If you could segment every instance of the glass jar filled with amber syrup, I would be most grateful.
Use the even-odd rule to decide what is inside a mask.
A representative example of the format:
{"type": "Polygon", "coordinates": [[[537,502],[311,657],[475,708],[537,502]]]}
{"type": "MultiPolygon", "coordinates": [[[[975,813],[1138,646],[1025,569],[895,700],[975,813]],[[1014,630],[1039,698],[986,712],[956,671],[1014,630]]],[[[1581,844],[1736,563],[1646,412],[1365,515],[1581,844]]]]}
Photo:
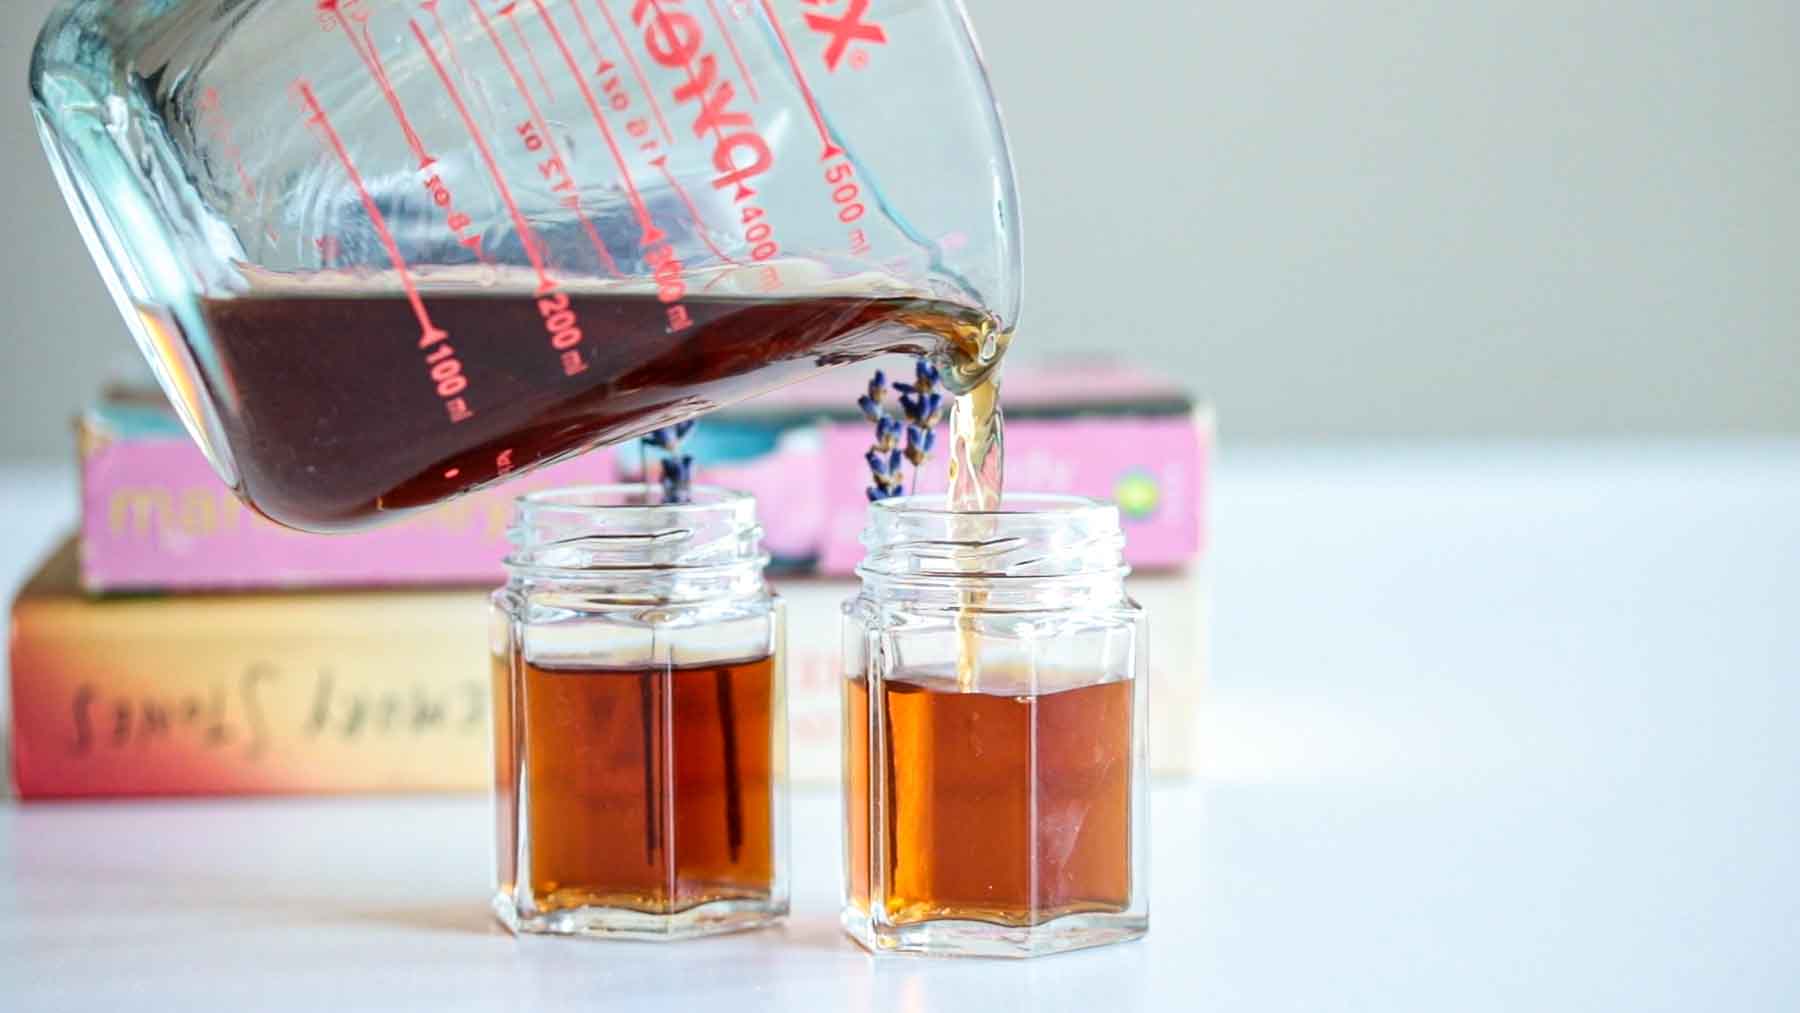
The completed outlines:
{"type": "Polygon", "coordinates": [[[742,493],[697,486],[688,502],[667,503],[653,486],[621,485],[560,489],[526,495],[517,502],[507,585],[493,594],[494,745],[497,848],[495,912],[513,931],[678,940],[771,924],[788,912],[784,610],[763,576],[766,562],[753,498],[742,493]]]}
{"type": "Polygon", "coordinates": [[[871,951],[994,956],[1031,956],[1137,938],[1148,930],[1145,615],[1124,589],[1123,539],[1116,507],[1081,498],[1017,494],[995,512],[952,512],[941,497],[887,499],[872,504],[866,529],[861,592],[844,605],[845,894],[842,921],[848,933],[871,951]]]}

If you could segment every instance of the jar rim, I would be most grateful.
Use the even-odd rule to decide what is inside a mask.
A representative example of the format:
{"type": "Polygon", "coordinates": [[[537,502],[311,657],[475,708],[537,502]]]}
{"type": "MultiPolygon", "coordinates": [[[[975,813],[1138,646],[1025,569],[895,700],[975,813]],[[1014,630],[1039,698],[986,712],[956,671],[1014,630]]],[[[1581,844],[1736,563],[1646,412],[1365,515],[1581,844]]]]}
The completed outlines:
{"type": "Polygon", "coordinates": [[[686,502],[663,502],[659,487],[640,483],[606,483],[567,486],[535,491],[518,497],[508,536],[515,549],[504,561],[513,573],[640,572],[705,572],[720,568],[759,570],[768,558],[762,550],[756,498],[747,492],[713,486],[696,486],[686,502]]]}
{"type": "Polygon", "coordinates": [[[689,514],[754,503],[754,496],[750,493],[718,486],[696,485],[691,488],[689,501],[669,502],[662,500],[658,486],[640,482],[616,482],[561,486],[533,491],[516,497],[515,504],[520,509],[535,512],[555,511],[584,512],[640,510],[662,513],[689,514]]]}
{"type": "Polygon", "coordinates": [[[1083,581],[1115,581],[1128,571],[1122,557],[1124,542],[1120,511],[1112,503],[1075,495],[1023,492],[1009,494],[997,510],[961,511],[951,509],[946,495],[891,498],[873,503],[862,538],[866,553],[856,572],[867,582],[911,582],[990,583],[1018,578],[1029,583],[1071,578],[1083,581]]]}
{"type": "Polygon", "coordinates": [[[1116,505],[1097,499],[1072,494],[1021,492],[1006,495],[998,510],[958,510],[950,507],[948,493],[900,496],[877,501],[871,504],[871,510],[897,517],[929,517],[948,516],[971,517],[1043,517],[1072,522],[1084,519],[1103,521],[1110,515],[1116,521],[1118,510],[1116,505]]]}

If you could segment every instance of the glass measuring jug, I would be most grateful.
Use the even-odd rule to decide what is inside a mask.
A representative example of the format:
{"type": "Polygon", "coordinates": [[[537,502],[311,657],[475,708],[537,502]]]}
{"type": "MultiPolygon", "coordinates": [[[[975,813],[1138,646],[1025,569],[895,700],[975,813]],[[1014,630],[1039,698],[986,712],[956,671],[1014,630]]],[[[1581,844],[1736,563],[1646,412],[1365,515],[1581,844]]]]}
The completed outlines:
{"type": "Polygon", "coordinates": [[[892,350],[938,355],[953,391],[977,384],[998,358],[1017,316],[1020,272],[1015,187],[999,117],[959,0],[67,0],[45,25],[30,69],[34,114],[65,195],[122,312],[177,410],[222,477],[265,515],[313,531],[353,528],[788,383],[818,369],[892,350]]]}

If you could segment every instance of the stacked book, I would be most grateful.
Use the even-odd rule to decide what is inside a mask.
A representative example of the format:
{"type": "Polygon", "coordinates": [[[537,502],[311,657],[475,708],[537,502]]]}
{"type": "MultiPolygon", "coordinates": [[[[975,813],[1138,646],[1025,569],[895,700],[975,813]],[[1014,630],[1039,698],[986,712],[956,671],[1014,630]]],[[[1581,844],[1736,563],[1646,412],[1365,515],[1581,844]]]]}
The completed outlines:
{"type": "MultiPolygon", "coordinates": [[[[13,603],[11,657],[13,775],[21,797],[450,790],[481,790],[489,784],[487,592],[504,580],[505,531],[512,498],[535,487],[636,479],[640,462],[636,447],[596,452],[365,533],[321,537],[282,529],[246,509],[218,479],[167,409],[153,398],[115,392],[79,420],[83,513],[77,537],[43,565],[13,603]]],[[[1152,766],[1165,774],[1193,769],[1195,708],[1207,656],[1203,534],[1212,438],[1210,417],[1185,394],[1127,369],[1088,367],[1008,373],[1007,487],[1095,496],[1117,502],[1125,519],[1133,594],[1149,609],[1152,766]]],[[[839,372],[706,419],[690,441],[701,481],[756,493],[776,585],[789,602],[790,763],[796,781],[830,782],[839,770],[838,606],[855,591],[870,431],[853,406],[858,381],[839,372]]],[[[922,482],[927,490],[945,487],[941,454],[922,482]]]]}

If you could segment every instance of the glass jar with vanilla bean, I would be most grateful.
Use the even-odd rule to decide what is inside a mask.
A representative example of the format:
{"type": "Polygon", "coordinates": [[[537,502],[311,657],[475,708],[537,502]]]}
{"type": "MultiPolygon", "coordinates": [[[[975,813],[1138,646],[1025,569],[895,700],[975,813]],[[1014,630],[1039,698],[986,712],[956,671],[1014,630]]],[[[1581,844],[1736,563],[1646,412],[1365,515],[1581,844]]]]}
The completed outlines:
{"type": "Polygon", "coordinates": [[[1023,957],[1137,938],[1148,929],[1144,612],[1126,593],[1119,514],[1114,506],[1075,497],[1013,494],[999,511],[955,511],[940,497],[890,497],[871,504],[860,593],[845,604],[843,631],[846,884],[842,921],[849,934],[871,950],[1023,957]]]}
{"type": "Polygon", "coordinates": [[[517,502],[508,584],[492,596],[497,847],[495,912],[514,931],[675,939],[771,924],[787,913],[785,719],[782,604],[767,585],[755,501],[746,494],[698,486],[676,503],[647,485],[566,488],[527,495],[517,502]]]}

